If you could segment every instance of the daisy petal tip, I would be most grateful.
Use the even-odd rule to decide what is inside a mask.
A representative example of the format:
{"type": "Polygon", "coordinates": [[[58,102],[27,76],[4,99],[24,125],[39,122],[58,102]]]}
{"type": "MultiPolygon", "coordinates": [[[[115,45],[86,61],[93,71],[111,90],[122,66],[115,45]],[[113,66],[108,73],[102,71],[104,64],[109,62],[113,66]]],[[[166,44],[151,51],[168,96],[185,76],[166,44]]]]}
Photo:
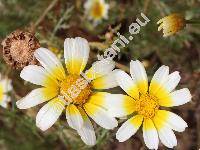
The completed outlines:
{"type": "Polygon", "coordinates": [[[37,57],[38,56],[40,52],[46,51],[46,49],[41,47],[37,49],[36,49],[34,53],[34,56],[37,57]]]}
{"type": "Polygon", "coordinates": [[[40,130],[44,132],[45,131],[49,128],[42,127],[41,125],[37,124],[36,125],[40,130]]]}
{"type": "Polygon", "coordinates": [[[17,108],[22,109],[23,109],[21,105],[21,103],[22,102],[18,101],[16,103],[17,108]]]}
{"type": "Polygon", "coordinates": [[[188,100],[184,103],[190,102],[192,99],[192,95],[189,89],[187,88],[182,89],[183,93],[184,91],[185,96],[187,99],[188,100]]]}
{"type": "Polygon", "coordinates": [[[25,67],[24,67],[22,71],[20,72],[20,76],[23,80],[25,78],[22,78],[26,75],[25,74],[27,66],[25,67]]]}
{"type": "Polygon", "coordinates": [[[79,40],[81,42],[88,43],[87,39],[80,37],[76,37],[75,39],[79,40]]]}
{"type": "Polygon", "coordinates": [[[192,98],[192,96],[190,90],[187,88],[185,88],[186,91],[190,98],[192,98]]]}
{"type": "Polygon", "coordinates": [[[141,63],[137,58],[135,62],[140,63],[141,63]]]}
{"type": "Polygon", "coordinates": [[[47,127],[41,124],[41,122],[39,122],[39,121],[36,116],[36,125],[40,130],[44,132],[45,131],[48,129],[50,128],[48,127],[47,127]]]}
{"type": "Polygon", "coordinates": [[[119,136],[121,135],[117,134],[116,133],[116,138],[121,144],[121,142],[125,142],[126,140],[119,136]]]}
{"type": "Polygon", "coordinates": [[[145,145],[149,148],[148,149],[154,150],[158,150],[158,145],[156,146],[150,146],[152,147],[145,145]]]}
{"type": "Polygon", "coordinates": [[[16,102],[16,104],[17,108],[22,109],[27,109],[29,107],[26,107],[22,100],[20,100],[16,102]]]}
{"type": "MultiPolygon", "coordinates": [[[[118,125],[118,121],[115,119],[113,119],[113,121],[112,126],[111,124],[109,128],[106,129],[113,129],[117,127],[118,125]]],[[[112,116],[111,115],[111,117],[112,117],[112,116]]]]}
{"type": "Polygon", "coordinates": [[[131,60],[131,64],[133,64],[139,61],[140,60],[131,60]]]}
{"type": "Polygon", "coordinates": [[[94,143],[84,143],[87,145],[92,147],[93,146],[97,143],[96,142],[94,143]]]}
{"type": "Polygon", "coordinates": [[[118,122],[115,118],[115,127],[118,127],[118,122]]]}

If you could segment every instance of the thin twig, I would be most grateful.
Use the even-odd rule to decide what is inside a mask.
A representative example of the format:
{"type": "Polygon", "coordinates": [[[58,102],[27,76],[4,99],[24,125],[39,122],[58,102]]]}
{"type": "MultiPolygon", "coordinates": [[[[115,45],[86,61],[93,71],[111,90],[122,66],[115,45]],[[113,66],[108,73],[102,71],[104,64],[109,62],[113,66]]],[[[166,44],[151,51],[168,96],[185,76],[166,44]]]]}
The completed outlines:
{"type": "Polygon", "coordinates": [[[196,19],[191,19],[193,20],[186,20],[186,23],[189,24],[196,24],[200,25],[200,20],[196,19]]]}
{"type": "Polygon", "coordinates": [[[156,1],[153,1],[155,5],[156,5],[160,12],[161,16],[165,16],[165,14],[164,10],[161,5],[159,0],[154,0],[156,1]]]}
{"type": "Polygon", "coordinates": [[[56,33],[64,21],[70,18],[70,15],[69,15],[72,11],[74,8],[75,7],[70,7],[68,10],[67,8],[63,15],[59,20],[54,29],[51,35],[50,41],[52,41],[53,38],[56,33]]]}
{"type": "Polygon", "coordinates": [[[144,6],[143,11],[146,15],[150,2],[152,1],[150,0],[146,0],[144,6]]]}
{"type": "Polygon", "coordinates": [[[47,14],[55,5],[59,0],[53,0],[48,6],[43,13],[38,19],[34,25],[33,24],[33,29],[34,29],[43,21],[47,14]]]}

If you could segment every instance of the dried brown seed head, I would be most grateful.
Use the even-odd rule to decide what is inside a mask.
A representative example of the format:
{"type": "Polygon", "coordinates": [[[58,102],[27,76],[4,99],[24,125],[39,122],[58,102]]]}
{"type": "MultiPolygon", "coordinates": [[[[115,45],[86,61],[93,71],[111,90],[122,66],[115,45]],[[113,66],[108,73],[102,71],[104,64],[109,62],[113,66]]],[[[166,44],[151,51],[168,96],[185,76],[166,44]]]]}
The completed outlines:
{"type": "Polygon", "coordinates": [[[35,38],[34,34],[29,32],[20,30],[16,30],[6,37],[2,43],[3,49],[3,57],[7,64],[8,64],[14,68],[17,69],[21,69],[26,66],[29,65],[38,63],[34,56],[34,51],[40,47],[40,44],[36,37],[35,38]]]}

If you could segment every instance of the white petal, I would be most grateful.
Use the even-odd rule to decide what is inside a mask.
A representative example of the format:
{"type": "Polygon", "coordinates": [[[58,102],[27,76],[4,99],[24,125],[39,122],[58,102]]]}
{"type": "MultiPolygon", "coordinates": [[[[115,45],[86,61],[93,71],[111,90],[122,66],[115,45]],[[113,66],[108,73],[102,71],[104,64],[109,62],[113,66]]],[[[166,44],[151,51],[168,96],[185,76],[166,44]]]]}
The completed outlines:
{"type": "MultiPolygon", "coordinates": [[[[175,136],[174,133],[171,128],[174,127],[172,128],[176,127],[168,123],[172,122],[170,120],[170,115],[172,115],[168,112],[163,110],[158,110],[154,118],[153,117],[153,121],[157,130],[162,143],[169,148],[172,148],[177,145],[177,141],[175,136]]],[[[179,129],[182,128],[181,126],[179,129]]]]}
{"type": "Polygon", "coordinates": [[[139,98],[139,94],[138,89],[136,84],[128,74],[121,70],[118,70],[115,75],[116,80],[121,88],[129,95],[134,98],[137,99],[139,98]]]}
{"type": "Polygon", "coordinates": [[[172,73],[168,76],[167,81],[165,81],[164,85],[167,91],[170,92],[175,89],[178,84],[179,83],[181,78],[178,71],[176,71],[172,73]]]}
{"type": "Polygon", "coordinates": [[[146,93],[148,89],[148,80],[147,75],[145,69],[143,65],[140,61],[136,60],[137,61],[131,61],[130,66],[130,72],[132,77],[135,81],[137,85],[140,92],[142,93],[146,93]]]}
{"type": "Polygon", "coordinates": [[[57,82],[50,77],[50,75],[43,67],[34,65],[31,65],[24,67],[20,74],[20,77],[25,80],[34,84],[44,86],[53,86],[57,84],[57,82]]]}
{"type": "Polygon", "coordinates": [[[88,103],[90,103],[96,105],[105,109],[110,116],[115,117],[123,117],[132,113],[135,109],[135,103],[134,99],[126,95],[118,94],[112,94],[105,92],[96,92],[91,95],[88,101],[88,103]]]}
{"type": "Polygon", "coordinates": [[[160,84],[164,83],[164,82],[166,78],[169,74],[169,67],[168,66],[164,66],[164,65],[160,67],[155,73],[152,79],[152,81],[156,81],[160,83],[160,84]]]}
{"type": "Polygon", "coordinates": [[[96,105],[90,103],[86,103],[85,105],[84,103],[84,108],[86,112],[97,124],[106,129],[112,129],[116,127],[117,127],[118,123],[117,120],[109,115],[106,110],[96,105]]]}
{"type": "Polygon", "coordinates": [[[86,9],[87,13],[91,7],[93,1],[87,0],[84,4],[84,8],[86,9]]]}
{"type": "Polygon", "coordinates": [[[8,104],[11,100],[11,97],[7,95],[4,94],[2,97],[2,99],[0,101],[0,106],[5,107],[3,108],[8,108],[8,104]]]}
{"type": "Polygon", "coordinates": [[[38,113],[36,117],[36,123],[37,127],[44,131],[50,128],[57,120],[61,114],[65,107],[65,102],[60,99],[56,98],[52,100],[43,106],[38,113]]]}
{"type": "Polygon", "coordinates": [[[177,106],[182,105],[190,101],[191,101],[192,96],[191,95],[189,89],[185,88],[178,90],[171,93],[171,95],[173,102],[172,106],[177,106]]]}
{"type": "Polygon", "coordinates": [[[30,108],[37,105],[49,100],[57,96],[57,92],[53,89],[45,88],[39,88],[37,89],[36,89],[30,92],[28,95],[16,102],[17,107],[20,109],[25,109],[30,108]]]}
{"type": "Polygon", "coordinates": [[[179,132],[183,132],[184,131],[187,126],[188,128],[187,124],[182,118],[175,114],[171,112],[164,110],[159,110],[157,114],[160,119],[163,119],[163,116],[165,120],[164,121],[166,126],[167,126],[174,130],[179,132]]]}
{"type": "Polygon", "coordinates": [[[3,91],[1,92],[6,93],[12,90],[11,80],[6,78],[7,79],[2,79],[0,82],[1,87],[2,85],[3,91]]]}
{"type": "Polygon", "coordinates": [[[63,67],[61,63],[56,56],[56,55],[49,50],[45,48],[40,48],[36,50],[34,54],[36,58],[47,71],[55,78],[59,80],[61,80],[65,78],[65,72],[63,67]]]}
{"type": "Polygon", "coordinates": [[[155,73],[151,81],[149,90],[150,92],[151,93],[155,95],[156,95],[160,88],[162,88],[164,83],[168,77],[169,73],[169,68],[168,66],[164,66],[164,65],[160,67],[155,73]]]}
{"type": "Polygon", "coordinates": [[[77,74],[79,75],[84,69],[87,63],[88,58],[89,56],[89,52],[90,50],[88,41],[86,39],[79,37],[75,37],[77,38],[69,38],[65,39],[64,46],[64,52],[65,62],[69,73],[73,74],[77,74]]]}
{"type": "Polygon", "coordinates": [[[135,116],[131,118],[124,123],[122,125],[118,130],[116,134],[116,138],[120,141],[118,142],[123,142],[127,140],[133,135],[135,134],[141,125],[143,120],[143,117],[139,115],[135,116]]]}
{"type": "Polygon", "coordinates": [[[1,106],[4,108],[8,108],[8,103],[6,102],[1,102],[0,105],[1,106]]]}
{"type": "Polygon", "coordinates": [[[77,130],[78,134],[82,137],[80,138],[86,143],[84,144],[90,145],[91,145],[91,146],[96,144],[96,138],[94,129],[91,122],[88,117],[87,115],[82,108],[79,107],[79,110],[83,118],[84,122],[82,128],[81,128],[77,130]]]}
{"type": "Polygon", "coordinates": [[[117,70],[113,70],[113,71],[106,75],[99,78],[93,80],[91,83],[94,89],[108,89],[113,88],[117,86],[118,86],[118,84],[114,77],[114,75],[116,71],[117,70]]]}
{"type": "Polygon", "coordinates": [[[3,100],[2,101],[7,103],[10,102],[11,102],[11,97],[9,95],[5,94],[3,94],[3,100]]]}
{"type": "Polygon", "coordinates": [[[96,79],[103,76],[108,74],[114,69],[115,65],[114,61],[108,59],[104,59],[100,61],[97,61],[91,65],[93,66],[88,70],[87,70],[85,74],[86,74],[86,77],[90,80],[96,79]]]}
{"type": "Polygon", "coordinates": [[[158,129],[158,134],[161,141],[165,146],[169,148],[174,148],[172,147],[177,146],[177,141],[176,137],[174,133],[170,128],[166,127],[163,128],[159,130],[158,129]]]}
{"type": "Polygon", "coordinates": [[[146,145],[149,149],[158,149],[159,140],[158,138],[158,134],[153,122],[151,119],[144,119],[143,126],[143,133],[144,141],[146,145]]]}
{"type": "Polygon", "coordinates": [[[72,104],[71,104],[67,107],[66,112],[66,117],[69,125],[73,128],[78,130],[79,129],[83,126],[83,119],[81,115],[81,114],[76,106],[72,104]]]}
{"type": "Polygon", "coordinates": [[[123,117],[128,115],[134,112],[135,110],[135,103],[134,99],[133,99],[130,97],[125,95],[119,94],[109,94],[104,98],[106,99],[105,102],[105,106],[108,110],[109,115],[110,115],[114,117],[123,117]]]}

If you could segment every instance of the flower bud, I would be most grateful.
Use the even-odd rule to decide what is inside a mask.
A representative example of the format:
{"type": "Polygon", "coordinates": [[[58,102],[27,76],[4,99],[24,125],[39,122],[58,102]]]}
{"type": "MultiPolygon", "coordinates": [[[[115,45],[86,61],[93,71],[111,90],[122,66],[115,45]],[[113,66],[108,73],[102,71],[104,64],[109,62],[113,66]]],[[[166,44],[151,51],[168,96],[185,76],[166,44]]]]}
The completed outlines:
{"type": "Polygon", "coordinates": [[[162,30],[163,28],[163,33],[164,35],[162,36],[166,37],[174,34],[182,30],[186,25],[186,21],[184,17],[181,14],[176,13],[172,14],[161,19],[156,23],[161,25],[158,27],[158,31],[162,30]]]}

